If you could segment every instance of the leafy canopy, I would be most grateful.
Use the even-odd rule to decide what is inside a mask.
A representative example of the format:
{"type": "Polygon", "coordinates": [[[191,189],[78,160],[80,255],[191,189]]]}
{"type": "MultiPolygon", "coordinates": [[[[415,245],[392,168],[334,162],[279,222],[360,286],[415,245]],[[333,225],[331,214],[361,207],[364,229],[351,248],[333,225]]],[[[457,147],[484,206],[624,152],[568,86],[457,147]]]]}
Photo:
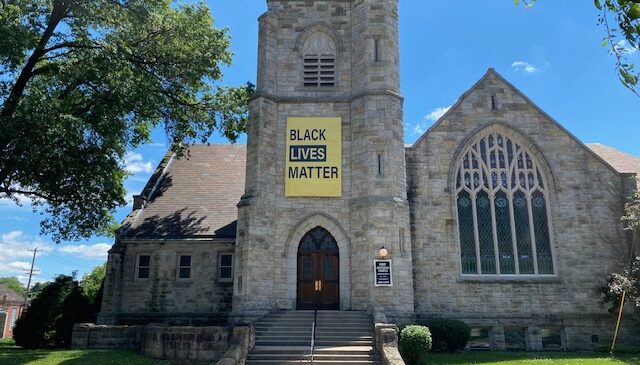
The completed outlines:
{"type": "Polygon", "coordinates": [[[104,280],[106,272],[106,262],[104,264],[97,266],[89,273],[83,274],[80,284],[84,294],[91,302],[94,302],[97,297],[104,280]]]}
{"type": "Polygon", "coordinates": [[[3,284],[8,288],[23,297],[26,293],[26,287],[22,285],[22,283],[15,277],[3,277],[5,278],[0,278],[0,284],[3,284]]]}
{"type": "Polygon", "coordinates": [[[231,64],[228,30],[215,28],[210,11],[203,3],[179,4],[169,0],[3,0],[0,4],[0,198],[10,198],[18,202],[23,195],[31,198],[34,208],[48,214],[41,222],[42,234],[51,234],[54,240],[77,239],[108,230],[113,224],[111,212],[125,203],[123,157],[127,151],[149,140],[151,129],[163,125],[176,151],[181,152],[185,144],[207,140],[216,131],[233,141],[245,130],[248,100],[253,92],[253,85],[234,87],[216,85],[222,78],[221,66],[231,64]]]}
{"type": "MultiPolygon", "coordinates": [[[[640,0],[594,0],[595,7],[599,10],[598,22],[605,29],[605,36],[603,40],[603,46],[608,47],[616,62],[616,67],[618,76],[622,84],[636,95],[640,97],[640,90],[638,89],[640,81],[640,71],[636,69],[635,65],[629,61],[628,56],[636,51],[640,49],[640,0]]],[[[522,3],[528,8],[532,6],[538,0],[514,0],[516,5],[522,3]]]]}

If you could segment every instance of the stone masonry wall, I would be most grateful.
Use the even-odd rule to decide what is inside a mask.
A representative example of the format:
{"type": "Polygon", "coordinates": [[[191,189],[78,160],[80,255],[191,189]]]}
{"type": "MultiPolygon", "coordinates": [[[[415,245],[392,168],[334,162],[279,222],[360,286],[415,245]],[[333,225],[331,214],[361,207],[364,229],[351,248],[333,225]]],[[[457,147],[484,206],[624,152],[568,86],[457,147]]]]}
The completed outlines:
{"type": "Polygon", "coordinates": [[[340,309],[372,310],[378,305],[391,315],[410,317],[413,313],[409,212],[406,198],[402,111],[402,99],[399,95],[399,61],[396,1],[370,0],[344,1],[268,0],[269,11],[260,18],[258,92],[251,104],[248,137],[246,192],[239,206],[236,256],[239,263],[232,310],[241,318],[256,317],[274,309],[296,309],[296,257],[301,231],[321,225],[336,238],[340,249],[340,309]],[[286,121],[288,117],[342,117],[343,195],[339,198],[285,198],[284,193],[286,121]],[[336,86],[327,88],[304,87],[301,45],[313,31],[321,31],[332,39],[336,46],[336,86]],[[392,288],[373,288],[373,260],[382,245],[390,249],[397,285],[392,288]],[[381,47],[381,60],[374,59],[375,39],[381,47]],[[378,173],[378,154],[382,159],[384,172],[378,173]]]}
{"type": "Polygon", "coordinates": [[[572,326],[564,331],[568,348],[585,348],[587,341],[591,345],[591,335],[605,333],[599,337],[606,343],[613,321],[602,302],[597,290],[609,273],[621,270],[627,257],[628,241],[620,229],[619,218],[622,213],[622,177],[516,92],[491,70],[482,81],[462,97],[460,102],[413,146],[407,150],[408,181],[411,204],[416,313],[421,317],[441,316],[458,318],[479,326],[511,324],[545,326],[572,326]],[[461,147],[478,132],[489,126],[515,138],[529,146],[538,161],[547,165],[544,172],[548,180],[553,248],[556,263],[554,277],[470,277],[461,275],[460,256],[455,209],[455,200],[452,170],[461,147]],[[491,95],[497,95],[500,110],[491,110],[491,95]]]}
{"type": "Polygon", "coordinates": [[[156,359],[170,360],[180,363],[192,363],[215,364],[219,360],[223,359],[222,363],[226,365],[237,365],[244,364],[248,351],[252,348],[255,337],[255,330],[251,327],[210,326],[206,327],[174,327],[154,325],[140,326],[108,326],[85,323],[75,325],[73,330],[72,349],[103,349],[134,350],[146,356],[156,359]]]}
{"type": "Polygon", "coordinates": [[[233,283],[218,280],[218,261],[220,253],[233,254],[233,243],[194,242],[157,242],[136,242],[120,243],[120,247],[110,254],[108,272],[109,282],[105,283],[105,297],[99,320],[100,324],[143,324],[154,322],[177,324],[196,324],[203,325],[215,323],[226,323],[226,317],[231,308],[233,283]],[[137,279],[136,274],[137,255],[151,255],[149,279],[137,279]],[[190,279],[178,279],[178,263],[179,255],[192,255],[190,279]]]}

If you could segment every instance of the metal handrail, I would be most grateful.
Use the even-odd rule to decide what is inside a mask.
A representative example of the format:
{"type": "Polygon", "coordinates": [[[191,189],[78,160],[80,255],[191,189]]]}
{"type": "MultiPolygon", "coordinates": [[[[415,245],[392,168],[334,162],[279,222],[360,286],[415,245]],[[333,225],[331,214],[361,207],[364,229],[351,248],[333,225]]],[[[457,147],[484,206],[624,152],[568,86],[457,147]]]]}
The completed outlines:
{"type": "Polygon", "coordinates": [[[315,309],[314,312],[314,318],[312,326],[312,332],[310,350],[310,363],[314,365],[314,359],[315,339],[316,332],[317,318],[317,309],[315,309]]]}

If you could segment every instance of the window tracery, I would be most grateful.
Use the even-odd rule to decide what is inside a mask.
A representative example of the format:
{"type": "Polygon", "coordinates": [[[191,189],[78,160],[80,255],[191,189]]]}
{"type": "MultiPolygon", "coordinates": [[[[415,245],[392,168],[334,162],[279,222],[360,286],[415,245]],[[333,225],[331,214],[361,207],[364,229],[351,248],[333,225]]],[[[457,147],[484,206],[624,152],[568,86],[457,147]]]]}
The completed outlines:
{"type": "Polygon", "coordinates": [[[476,140],[461,156],[456,166],[455,184],[456,188],[456,204],[462,273],[468,275],[554,275],[554,269],[549,228],[548,194],[546,181],[539,164],[529,150],[513,139],[501,133],[490,133],[476,140]]]}

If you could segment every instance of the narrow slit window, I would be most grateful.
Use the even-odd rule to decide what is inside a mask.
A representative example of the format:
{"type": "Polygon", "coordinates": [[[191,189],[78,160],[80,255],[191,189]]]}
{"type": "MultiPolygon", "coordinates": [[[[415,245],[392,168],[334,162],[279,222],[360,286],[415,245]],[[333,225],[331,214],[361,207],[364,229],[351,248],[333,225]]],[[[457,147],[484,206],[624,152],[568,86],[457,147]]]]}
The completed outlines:
{"type": "Polygon", "coordinates": [[[491,95],[491,109],[494,110],[498,110],[498,102],[497,97],[494,93],[494,95],[491,95]]]}
{"type": "Polygon", "coordinates": [[[400,228],[399,231],[399,240],[400,252],[406,252],[405,235],[405,230],[404,228],[400,228]]]}
{"type": "Polygon", "coordinates": [[[191,278],[191,274],[192,258],[190,255],[180,255],[179,262],[179,279],[189,279],[191,278]]]}
{"type": "Polygon", "coordinates": [[[379,39],[374,39],[374,62],[380,62],[382,57],[381,50],[381,40],[379,39]]]}
{"type": "Polygon", "coordinates": [[[383,158],[382,154],[378,152],[377,157],[377,174],[378,176],[382,176],[384,175],[383,158]]]}

